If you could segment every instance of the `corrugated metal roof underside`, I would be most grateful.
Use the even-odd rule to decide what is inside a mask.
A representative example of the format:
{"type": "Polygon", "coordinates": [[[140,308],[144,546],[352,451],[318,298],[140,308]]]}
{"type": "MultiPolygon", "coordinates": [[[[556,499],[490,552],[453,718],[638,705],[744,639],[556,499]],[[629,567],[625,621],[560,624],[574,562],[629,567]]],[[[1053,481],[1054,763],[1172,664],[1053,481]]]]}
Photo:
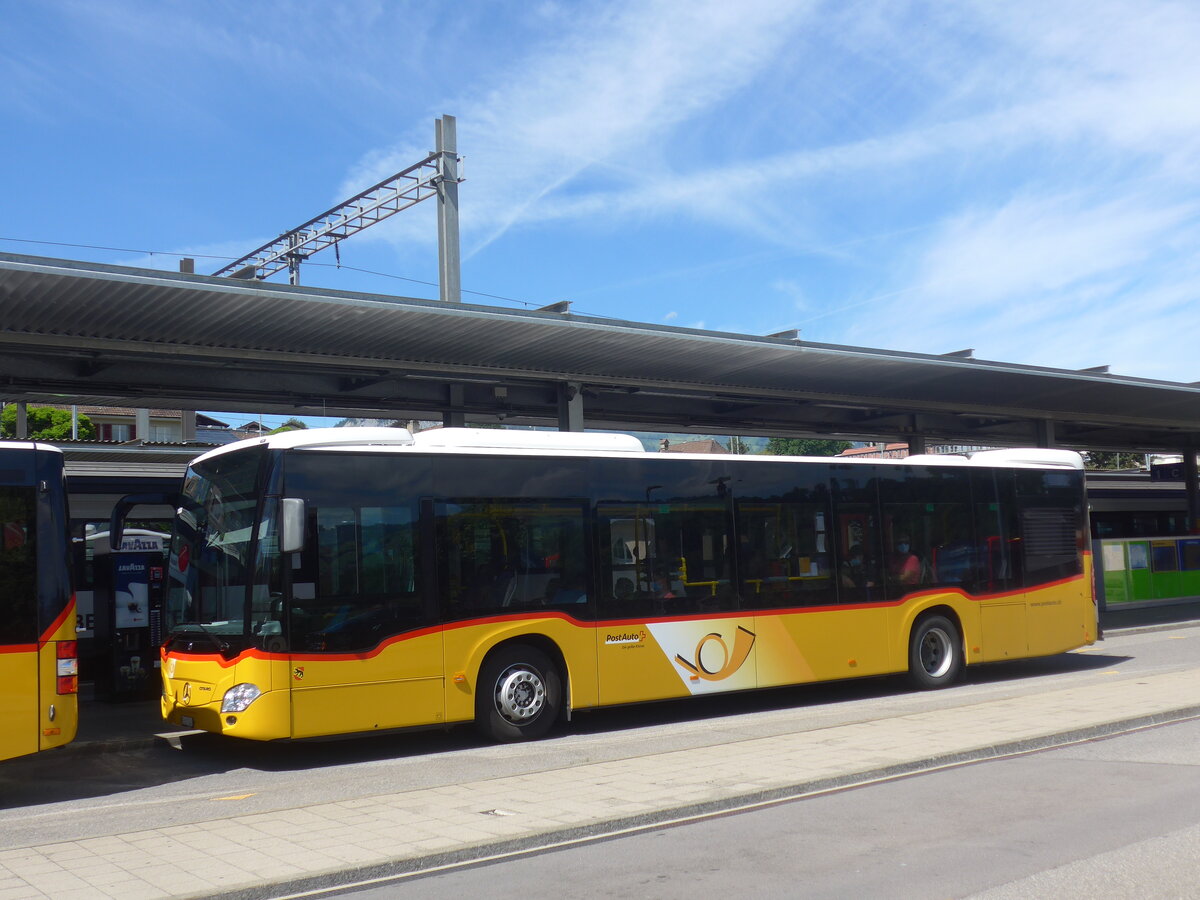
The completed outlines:
{"type": "Polygon", "coordinates": [[[714,396],[815,401],[926,412],[1043,418],[1178,431],[1182,444],[1192,440],[1200,420],[1200,388],[1190,385],[1093,373],[711,332],[566,315],[325,290],[0,254],[0,340],[21,353],[36,348],[103,355],[117,353],[172,359],[234,360],[248,368],[287,364],[336,369],[543,380],[653,391],[709,391],[714,396]]]}

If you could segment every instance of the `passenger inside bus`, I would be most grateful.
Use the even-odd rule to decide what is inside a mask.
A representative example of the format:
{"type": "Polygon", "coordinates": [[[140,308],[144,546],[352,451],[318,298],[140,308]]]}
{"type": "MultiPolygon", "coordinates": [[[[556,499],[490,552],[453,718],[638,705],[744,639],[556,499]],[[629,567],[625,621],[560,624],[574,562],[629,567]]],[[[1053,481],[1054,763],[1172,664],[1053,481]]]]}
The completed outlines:
{"type": "Polygon", "coordinates": [[[842,587],[853,588],[865,588],[874,586],[868,575],[861,546],[856,544],[850,547],[848,558],[842,565],[841,580],[842,587]]]}
{"type": "Polygon", "coordinates": [[[921,580],[922,563],[917,555],[911,551],[909,539],[906,535],[899,535],[896,540],[894,553],[889,557],[888,566],[889,577],[892,582],[902,585],[917,585],[921,580]]]}

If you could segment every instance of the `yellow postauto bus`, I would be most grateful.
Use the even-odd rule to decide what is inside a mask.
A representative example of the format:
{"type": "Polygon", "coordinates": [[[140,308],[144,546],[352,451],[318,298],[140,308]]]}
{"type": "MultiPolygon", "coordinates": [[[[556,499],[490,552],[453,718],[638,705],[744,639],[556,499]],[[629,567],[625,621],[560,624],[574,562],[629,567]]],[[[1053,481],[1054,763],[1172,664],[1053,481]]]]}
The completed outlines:
{"type": "Polygon", "coordinates": [[[1050,450],[987,451],[968,457],[914,457],[902,462],[646,453],[632,436],[444,428],[411,436],[400,429],[343,429],[292,432],[229,445],[196,458],[186,476],[170,553],[167,640],[162,651],[163,715],[175,725],[257,740],[315,737],[470,722],[499,741],[538,737],[579,709],[905,671],[923,689],[951,684],[965,665],[1060,653],[1095,641],[1098,627],[1087,554],[1082,462],[1075,452],[1050,450]]]}
{"type": "Polygon", "coordinates": [[[67,744],[75,737],[78,719],[77,689],[78,683],[75,607],[70,581],[68,521],[62,452],[51,446],[27,442],[0,442],[0,677],[0,761],[67,744]]]}

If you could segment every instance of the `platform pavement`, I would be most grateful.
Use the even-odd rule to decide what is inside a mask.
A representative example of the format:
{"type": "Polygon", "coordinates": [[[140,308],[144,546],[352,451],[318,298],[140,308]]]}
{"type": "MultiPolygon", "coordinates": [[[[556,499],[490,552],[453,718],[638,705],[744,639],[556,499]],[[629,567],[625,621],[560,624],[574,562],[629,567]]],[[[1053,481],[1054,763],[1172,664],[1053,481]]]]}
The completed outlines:
{"type": "Polygon", "coordinates": [[[98,898],[272,897],[321,885],[390,875],[663,824],[685,818],[970,761],[1025,751],[1200,715],[1200,668],[1177,672],[1123,677],[1038,694],[710,746],[254,814],[217,818],[206,822],[0,851],[0,900],[19,898],[98,898]]]}
{"type": "Polygon", "coordinates": [[[153,898],[274,896],[324,883],[375,877],[669,822],[680,818],[781,799],[869,780],[1050,746],[1152,724],[1200,716],[1200,668],[1169,673],[1123,677],[1038,694],[703,747],[261,813],[218,818],[204,822],[0,851],[0,899],[24,898],[149,900],[153,898]]]}

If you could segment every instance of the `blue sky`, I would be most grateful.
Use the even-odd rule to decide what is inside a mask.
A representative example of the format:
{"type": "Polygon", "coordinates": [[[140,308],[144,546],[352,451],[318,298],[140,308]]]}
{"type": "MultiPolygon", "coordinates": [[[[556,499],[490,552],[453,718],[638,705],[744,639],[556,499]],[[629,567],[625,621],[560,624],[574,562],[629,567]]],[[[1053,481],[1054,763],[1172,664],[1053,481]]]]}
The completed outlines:
{"type": "MultiPolygon", "coordinates": [[[[1110,364],[1114,373],[1182,381],[1200,381],[1200,5],[1180,2],[779,2],[684,0],[629,2],[83,2],[0,0],[5,36],[0,55],[2,237],[123,248],[111,251],[0,240],[2,250],[175,269],[177,253],[196,254],[198,271],[208,272],[418,159],[432,147],[434,118],[455,115],[467,181],[460,187],[464,286],[464,299],[511,307],[570,299],[580,313],[755,334],[798,328],[810,340],[933,353],[975,348],[977,357],[1070,368],[1110,364]]],[[[429,201],[343,243],[340,270],[327,250],[301,272],[308,285],[436,298],[437,258],[434,205],[429,201]]]]}

